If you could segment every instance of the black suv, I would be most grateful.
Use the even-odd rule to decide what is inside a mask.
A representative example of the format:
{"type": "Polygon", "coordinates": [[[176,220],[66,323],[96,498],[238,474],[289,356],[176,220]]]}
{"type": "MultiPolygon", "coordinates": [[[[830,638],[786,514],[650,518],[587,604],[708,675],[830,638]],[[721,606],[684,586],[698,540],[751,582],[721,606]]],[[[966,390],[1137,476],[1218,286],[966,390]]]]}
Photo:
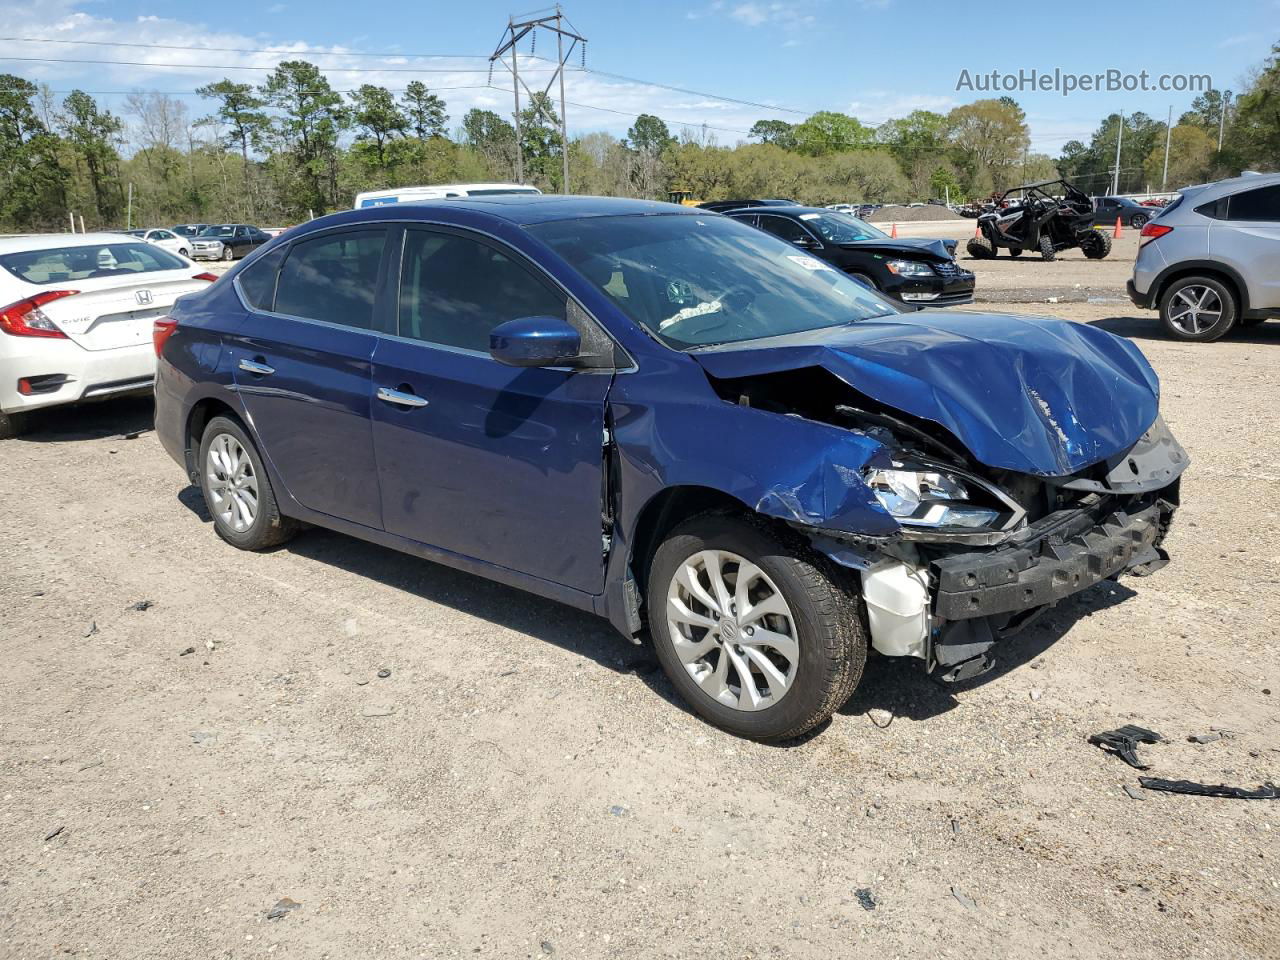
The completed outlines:
{"type": "Polygon", "coordinates": [[[822,259],[867,285],[901,302],[915,306],[945,306],[972,303],[975,283],[974,274],[958,265],[954,259],[955,241],[921,238],[892,238],[870,224],[851,216],[819,208],[768,206],[728,211],[727,215],[769,232],[822,259]]]}

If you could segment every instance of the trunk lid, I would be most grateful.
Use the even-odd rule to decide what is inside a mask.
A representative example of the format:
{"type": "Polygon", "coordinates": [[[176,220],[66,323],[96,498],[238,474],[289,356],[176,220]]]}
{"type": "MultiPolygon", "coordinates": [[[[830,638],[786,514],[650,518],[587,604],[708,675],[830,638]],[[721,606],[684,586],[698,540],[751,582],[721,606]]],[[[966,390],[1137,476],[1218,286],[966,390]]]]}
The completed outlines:
{"type": "Polygon", "coordinates": [[[62,298],[40,308],[76,344],[90,351],[113,349],[151,342],[152,326],[155,319],[166,314],[178,296],[206,289],[209,281],[194,279],[187,269],[149,273],[136,276],[69,281],[64,286],[79,291],[76,295],[62,298]]]}

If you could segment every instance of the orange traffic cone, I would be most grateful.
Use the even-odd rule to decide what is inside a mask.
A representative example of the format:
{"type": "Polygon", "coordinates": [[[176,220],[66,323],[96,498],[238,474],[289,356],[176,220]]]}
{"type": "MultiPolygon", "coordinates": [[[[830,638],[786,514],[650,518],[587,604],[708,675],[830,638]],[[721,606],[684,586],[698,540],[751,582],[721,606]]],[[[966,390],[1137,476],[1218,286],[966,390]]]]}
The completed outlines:
{"type": "Polygon", "coordinates": [[[897,224],[892,224],[890,237],[894,239],[898,238],[897,224]]]}
{"type": "Polygon", "coordinates": [[[1121,238],[1123,233],[1121,218],[1117,216],[1113,232],[1113,238],[1116,239],[1121,238]]]}
{"type": "Polygon", "coordinates": [[[977,238],[981,236],[980,226],[975,222],[975,228],[974,237],[977,238]]]}

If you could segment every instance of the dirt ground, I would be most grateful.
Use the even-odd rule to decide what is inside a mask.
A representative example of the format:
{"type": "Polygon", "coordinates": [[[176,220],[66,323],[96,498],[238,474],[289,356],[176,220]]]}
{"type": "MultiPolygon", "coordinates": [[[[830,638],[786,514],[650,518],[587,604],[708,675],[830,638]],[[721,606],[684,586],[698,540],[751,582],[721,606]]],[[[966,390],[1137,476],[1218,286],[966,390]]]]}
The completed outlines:
{"type": "MultiPolygon", "coordinates": [[[[316,530],[269,554],[241,554],[215,538],[199,497],[149,432],[150,404],[135,400],[43,415],[29,437],[0,443],[0,958],[503,957],[645,958],[1022,957],[1146,960],[1280,957],[1280,803],[1137,793],[1137,772],[1084,741],[1089,733],[1135,722],[1162,732],[1171,742],[1140,748],[1157,776],[1249,785],[1280,780],[1280,672],[1273,625],[1280,613],[1280,444],[1273,423],[1280,396],[1280,322],[1206,346],[1173,344],[1109,282],[1105,301],[1030,305],[1136,339],[1162,376],[1164,416],[1192,457],[1164,571],[1085,591],[1000,648],[996,670],[962,687],[943,688],[909,663],[873,657],[859,691],[823,730],[782,748],[721,735],[681,707],[646,649],[629,646],[593,617],[407,556],[316,530]],[[1186,739],[1217,726],[1236,735],[1200,746],[1186,739]],[[300,905],[269,920],[282,897],[300,905]]],[[[1116,262],[979,264],[985,289],[1039,292],[1121,273],[1116,262]]]]}

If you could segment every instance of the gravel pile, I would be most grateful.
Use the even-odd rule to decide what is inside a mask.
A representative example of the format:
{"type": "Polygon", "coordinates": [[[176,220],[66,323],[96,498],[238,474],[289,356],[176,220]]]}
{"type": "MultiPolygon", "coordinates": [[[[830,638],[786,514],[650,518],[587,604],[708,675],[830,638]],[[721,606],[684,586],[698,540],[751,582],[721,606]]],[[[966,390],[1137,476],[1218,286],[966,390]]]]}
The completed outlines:
{"type": "Polygon", "coordinates": [[[930,204],[922,207],[888,206],[881,208],[866,219],[872,222],[882,223],[889,222],[914,222],[959,219],[958,214],[943,206],[930,204]]]}

